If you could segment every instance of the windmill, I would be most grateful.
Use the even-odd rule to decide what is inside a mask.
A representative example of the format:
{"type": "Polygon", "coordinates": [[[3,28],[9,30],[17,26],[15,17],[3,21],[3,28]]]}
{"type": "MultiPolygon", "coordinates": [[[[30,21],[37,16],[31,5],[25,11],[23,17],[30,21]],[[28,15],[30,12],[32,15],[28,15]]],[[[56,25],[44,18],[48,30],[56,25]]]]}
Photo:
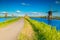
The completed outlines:
{"type": "Polygon", "coordinates": [[[16,15],[12,14],[12,18],[13,17],[16,15]]]}
{"type": "Polygon", "coordinates": [[[59,11],[53,11],[51,6],[50,9],[48,12],[48,20],[50,20],[54,17],[52,17],[52,13],[57,12],[59,11]]]}
{"type": "Polygon", "coordinates": [[[4,14],[5,19],[7,16],[8,18],[8,13],[6,12],[2,12],[4,13],[0,13],[0,14],[4,14]]]}
{"type": "MultiPolygon", "coordinates": [[[[60,12],[58,10],[54,11],[52,11],[52,5],[49,6],[51,6],[49,11],[48,12],[48,19],[52,19],[52,13],[56,12],[60,12]]],[[[60,5],[60,1],[58,0],[56,0],[55,3],[60,5]]]]}

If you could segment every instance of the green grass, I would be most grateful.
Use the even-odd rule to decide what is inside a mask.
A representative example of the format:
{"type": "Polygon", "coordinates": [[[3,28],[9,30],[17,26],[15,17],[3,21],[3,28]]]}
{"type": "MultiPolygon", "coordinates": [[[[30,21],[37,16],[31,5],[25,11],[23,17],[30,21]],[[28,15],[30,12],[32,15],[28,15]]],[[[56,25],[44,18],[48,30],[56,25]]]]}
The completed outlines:
{"type": "Polygon", "coordinates": [[[60,40],[60,32],[57,31],[55,27],[53,27],[42,22],[39,22],[35,20],[33,20],[29,18],[27,19],[26,19],[32,26],[33,29],[36,35],[35,35],[37,40],[60,40]]]}
{"type": "Polygon", "coordinates": [[[18,40],[60,40],[60,31],[58,31],[57,32],[56,27],[52,27],[52,26],[47,24],[43,22],[39,22],[35,20],[33,20],[29,18],[25,18],[26,21],[25,21],[24,25],[25,23],[24,27],[20,33],[19,38],[18,36],[18,40]],[[32,32],[33,32],[31,36],[30,33],[32,32]],[[27,20],[29,23],[26,22],[27,20]],[[31,28],[32,27],[32,29],[28,29],[31,28]],[[27,26],[30,25],[32,26],[27,26]],[[29,35],[30,35],[30,36],[29,37],[29,35]]]}
{"type": "Polygon", "coordinates": [[[19,17],[17,18],[12,18],[11,20],[7,20],[4,22],[0,22],[0,28],[6,27],[8,25],[14,22],[15,22],[21,18],[19,17]]]}

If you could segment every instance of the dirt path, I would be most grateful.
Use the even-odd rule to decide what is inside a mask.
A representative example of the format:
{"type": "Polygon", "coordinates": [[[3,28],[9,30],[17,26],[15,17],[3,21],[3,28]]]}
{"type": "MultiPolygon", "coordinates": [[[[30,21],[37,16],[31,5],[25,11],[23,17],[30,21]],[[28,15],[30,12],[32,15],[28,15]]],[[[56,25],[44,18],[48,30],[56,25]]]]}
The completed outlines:
{"type": "Polygon", "coordinates": [[[0,40],[17,40],[17,38],[21,30],[24,26],[24,19],[22,17],[20,20],[14,23],[9,25],[5,28],[0,29],[0,40]]]}
{"type": "Polygon", "coordinates": [[[36,38],[35,37],[35,33],[33,29],[31,24],[26,20],[25,19],[25,24],[23,29],[22,30],[20,34],[20,36],[19,40],[35,40],[36,38]]]}

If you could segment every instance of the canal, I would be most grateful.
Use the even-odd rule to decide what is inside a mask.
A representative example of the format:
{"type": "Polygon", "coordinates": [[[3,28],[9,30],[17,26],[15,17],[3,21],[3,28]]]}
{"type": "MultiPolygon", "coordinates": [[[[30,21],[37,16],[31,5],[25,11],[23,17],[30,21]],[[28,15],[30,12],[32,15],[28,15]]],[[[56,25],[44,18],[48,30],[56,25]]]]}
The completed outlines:
{"type": "Polygon", "coordinates": [[[55,26],[57,30],[60,30],[60,20],[54,20],[56,19],[52,20],[54,19],[50,20],[42,18],[32,18],[30,19],[36,20],[40,22],[43,22],[54,27],[55,26]]]}
{"type": "Polygon", "coordinates": [[[11,20],[13,18],[0,18],[0,22],[5,22],[7,20],[11,20]]]}

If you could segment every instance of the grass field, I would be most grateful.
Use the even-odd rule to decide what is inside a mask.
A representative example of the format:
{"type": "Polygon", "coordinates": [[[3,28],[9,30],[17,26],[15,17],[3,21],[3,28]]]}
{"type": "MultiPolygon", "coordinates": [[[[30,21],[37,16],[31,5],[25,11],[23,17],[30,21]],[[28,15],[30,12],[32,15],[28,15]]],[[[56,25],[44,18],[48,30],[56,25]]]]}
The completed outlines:
{"type": "Polygon", "coordinates": [[[6,27],[8,25],[14,22],[15,22],[21,18],[19,17],[17,18],[13,18],[9,20],[7,20],[4,22],[0,22],[0,28],[6,27]]]}
{"type": "MultiPolygon", "coordinates": [[[[57,31],[56,28],[49,25],[43,22],[39,22],[35,20],[33,20],[28,17],[29,18],[25,18],[24,21],[24,27],[21,31],[18,37],[18,40],[60,40],[60,31],[57,31]]],[[[0,23],[0,28],[2,28],[10,24],[19,20],[20,18],[21,17],[17,18],[14,18],[10,20],[8,20],[4,22],[0,23]]]]}
{"type": "Polygon", "coordinates": [[[20,34],[18,38],[19,38],[19,40],[60,40],[60,32],[56,30],[56,28],[46,24],[42,22],[38,22],[39,21],[33,20],[29,18],[27,19],[25,18],[25,20],[27,20],[25,21],[25,25],[24,28],[22,29],[22,32],[20,34]],[[29,28],[31,28],[30,30],[29,28]],[[26,21],[27,21],[27,22],[26,21]],[[30,26],[29,26],[30,25],[30,26]],[[29,36],[30,35],[30,36],[29,36]]]}

